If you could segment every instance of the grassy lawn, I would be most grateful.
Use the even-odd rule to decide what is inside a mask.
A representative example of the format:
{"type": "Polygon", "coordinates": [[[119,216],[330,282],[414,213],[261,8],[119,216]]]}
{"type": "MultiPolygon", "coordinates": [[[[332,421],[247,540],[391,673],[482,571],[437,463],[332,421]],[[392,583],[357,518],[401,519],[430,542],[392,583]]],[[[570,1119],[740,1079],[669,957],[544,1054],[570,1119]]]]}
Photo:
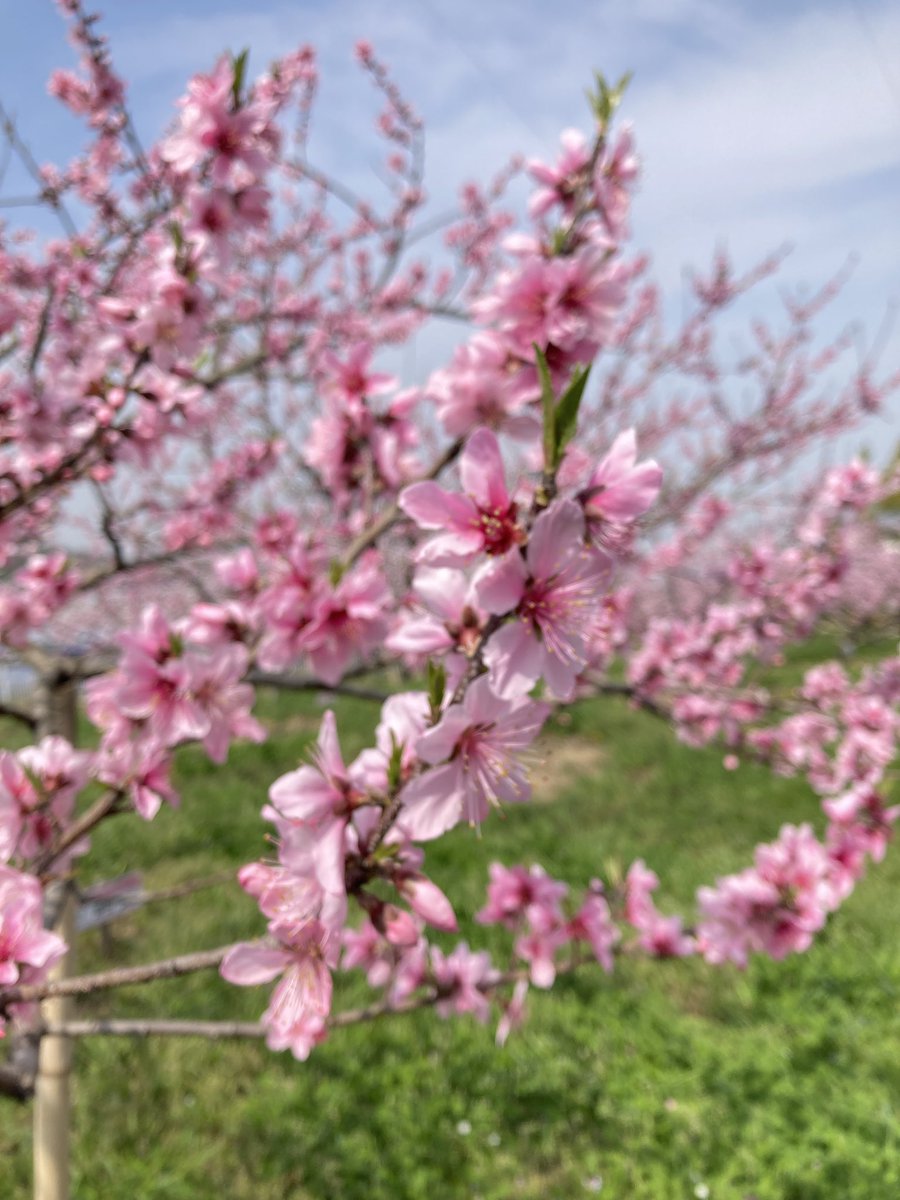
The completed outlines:
{"type": "MultiPolygon", "coordinates": [[[[461,1017],[446,1022],[429,1012],[339,1032],[303,1065],[258,1044],[89,1040],[77,1046],[74,1172],[76,1200],[306,1200],[441,1200],[445,1197],[534,1198],[600,1195],[625,1200],[896,1200],[900,1189],[900,956],[898,945],[900,852],[863,882],[810,953],[780,964],[756,962],[744,973],[691,962],[623,962],[610,978],[598,969],[561,981],[548,996],[532,993],[528,1023],[499,1051],[492,1030],[461,1017]]],[[[469,941],[500,947],[506,934],[473,925],[492,860],[540,862],[553,874],[580,886],[609,861],[643,856],[661,877],[660,905],[688,906],[695,885],[747,864],[755,842],[774,836],[782,822],[816,818],[817,803],[806,786],[749,765],[727,774],[718,753],[684,749],[663,725],[614,701],[584,703],[544,739],[536,803],[488,822],[480,839],[463,828],[428,850],[429,871],[451,896],[469,941]]],[[[241,865],[265,851],[259,811],[268,781],[294,765],[316,732],[320,710],[314,699],[265,698],[278,732],[266,746],[236,748],[226,769],[214,769],[199,754],[183,753],[178,768],[184,811],[165,811],[148,827],[129,818],[113,820],[97,835],[89,866],[97,879],[138,868],[155,888],[241,865]]],[[[150,908],[80,942],[79,969],[137,962],[258,934],[263,927],[254,905],[234,887],[221,887],[150,908]]],[[[265,1006],[265,990],[233,989],[212,973],[96,998],[84,1013],[255,1019],[265,1006]]],[[[29,1112],[0,1099],[0,1197],[29,1197],[29,1112]]],[[[378,714],[373,704],[336,704],[347,758],[366,743],[378,714]]],[[[353,982],[341,991],[348,1004],[365,992],[353,982]]]]}

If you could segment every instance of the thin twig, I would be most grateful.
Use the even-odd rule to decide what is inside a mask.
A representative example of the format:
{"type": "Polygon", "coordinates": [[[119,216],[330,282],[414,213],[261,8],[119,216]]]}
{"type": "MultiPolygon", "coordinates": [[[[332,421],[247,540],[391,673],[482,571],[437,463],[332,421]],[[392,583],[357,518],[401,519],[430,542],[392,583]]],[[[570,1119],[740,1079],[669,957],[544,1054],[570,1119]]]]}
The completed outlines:
{"type": "Polygon", "coordinates": [[[287,675],[257,671],[251,671],[246,678],[252,685],[294,692],[324,692],[383,703],[388,699],[389,694],[378,689],[362,687],[342,683],[328,684],[319,679],[298,678],[287,675]]]}
{"type": "MultiPolygon", "coordinates": [[[[389,529],[401,518],[402,513],[397,503],[391,505],[366,529],[352,542],[342,561],[345,569],[350,566],[389,529]]],[[[462,438],[457,438],[439,457],[425,475],[421,476],[419,481],[435,479],[458,455],[464,443],[462,438]]]]}
{"type": "Polygon", "coordinates": [[[55,861],[104,819],[115,811],[123,796],[123,791],[113,789],[102,796],[60,835],[56,841],[36,862],[34,872],[40,876],[44,876],[55,861]]]}

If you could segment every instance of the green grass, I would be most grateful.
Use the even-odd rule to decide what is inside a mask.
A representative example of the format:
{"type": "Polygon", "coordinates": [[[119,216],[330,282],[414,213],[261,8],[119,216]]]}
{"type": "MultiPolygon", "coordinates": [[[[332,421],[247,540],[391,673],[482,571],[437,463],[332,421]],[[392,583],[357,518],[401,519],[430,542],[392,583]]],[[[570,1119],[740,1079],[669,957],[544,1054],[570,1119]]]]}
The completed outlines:
{"type": "MultiPolygon", "coordinates": [[[[499,1051],[490,1028],[428,1012],[339,1032],[303,1065],[254,1043],[85,1041],[77,1046],[73,1188],[76,1200],[332,1200],[427,1200],[601,1196],[635,1200],[690,1200],[704,1184],[712,1200],[895,1200],[900,1193],[900,955],[897,946],[899,853],[867,878],[810,953],[779,964],[755,961],[745,973],[691,962],[623,962],[611,978],[595,970],[560,981],[549,995],[532,994],[528,1024],[499,1051]]],[[[581,704],[545,744],[552,796],[487,823],[480,839],[463,828],[428,849],[428,869],[455,901],[464,937],[498,948],[506,935],[474,925],[491,860],[537,862],[576,885],[607,865],[643,856],[661,875],[661,905],[687,906],[697,884],[747,864],[755,842],[772,837],[783,822],[816,819],[817,803],[805,786],[753,766],[725,773],[719,753],[684,749],[660,722],[611,701],[581,704]]],[[[155,888],[247,862],[265,850],[259,810],[268,781],[294,765],[316,731],[319,710],[311,699],[267,698],[264,704],[279,730],[266,746],[236,748],[227,767],[216,771],[197,753],[183,753],[177,766],[184,811],[165,811],[149,826],[119,817],[97,833],[89,869],[99,879],[138,868],[155,888]]],[[[252,901],[227,886],[146,910],[79,943],[79,969],[139,961],[255,935],[263,928],[252,901]]],[[[81,1011],[97,1014],[255,1019],[265,1005],[265,990],[232,989],[212,973],[97,997],[81,1011]]],[[[0,1129],[0,1197],[29,1197],[29,1112],[5,1101],[0,1129]]],[[[370,705],[342,703],[338,715],[347,758],[367,742],[377,714],[370,705]]],[[[342,993],[349,1001],[363,994],[355,983],[342,993]]]]}

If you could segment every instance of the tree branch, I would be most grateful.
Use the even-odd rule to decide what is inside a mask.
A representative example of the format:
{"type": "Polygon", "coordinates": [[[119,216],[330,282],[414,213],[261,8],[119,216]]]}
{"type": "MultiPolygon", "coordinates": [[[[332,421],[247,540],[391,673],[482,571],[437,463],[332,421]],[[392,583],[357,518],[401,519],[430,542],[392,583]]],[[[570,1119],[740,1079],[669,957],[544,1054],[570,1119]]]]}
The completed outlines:
{"type": "Polygon", "coordinates": [[[59,981],[30,984],[19,984],[0,989],[0,1009],[12,1004],[25,1003],[57,996],[77,996],[157,980],[173,978],[217,967],[232,947],[228,945],[219,948],[182,955],[148,964],[118,968],[93,974],[70,977],[59,981]]]}

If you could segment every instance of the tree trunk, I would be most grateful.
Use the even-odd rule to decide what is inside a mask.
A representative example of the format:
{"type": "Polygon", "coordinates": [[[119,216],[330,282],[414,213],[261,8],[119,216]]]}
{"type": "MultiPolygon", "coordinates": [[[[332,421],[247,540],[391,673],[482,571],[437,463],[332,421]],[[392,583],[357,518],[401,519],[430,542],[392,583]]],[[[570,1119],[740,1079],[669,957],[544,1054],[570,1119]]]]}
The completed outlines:
{"type": "MultiPolygon", "coordinates": [[[[38,1054],[33,1121],[34,1200],[70,1200],[70,1083],[72,1044],[70,1038],[54,1036],[41,1038],[38,1054]]],[[[75,744],[77,717],[77,691],[73,681],[52,679],[40,682],[38,736],[58,734],[75,744]]],[[[45,924],[64,939],[70,948],[69,953],[52,969],[51,978],[58,979],[72,974],[77,905],[74,891],[69,881],[58,881],[47,886],[45,901],[45,924]]],[[[45,1000],[41,1007],[42,1021],[55,1024],[67,1020],[71,1014],[72,1000],[67,998],[45,1000]]]]}

